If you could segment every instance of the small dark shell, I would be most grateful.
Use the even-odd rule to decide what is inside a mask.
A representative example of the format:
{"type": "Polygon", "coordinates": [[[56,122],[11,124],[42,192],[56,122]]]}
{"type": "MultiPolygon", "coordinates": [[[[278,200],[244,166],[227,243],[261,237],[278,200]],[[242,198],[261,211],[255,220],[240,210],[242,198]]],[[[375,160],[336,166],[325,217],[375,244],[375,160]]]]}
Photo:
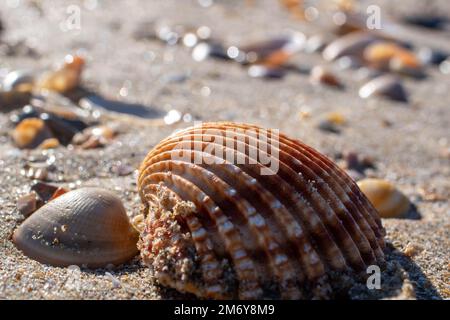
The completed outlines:
{"type": "Polygon", "coordinates": [[[360,88],[359,93],[360,97],[364,98],[368,98],[372,96],[383,96],[395,101],[404,102],[408,102],[408,97],[406,92],[403,86],[401,81],[396,77],[389,75],[382,75],[368,82],[360,88]]]}
{"type": "Polygon", "coordinates": [[[147,215],[145,228],[141,235],[139,246],[144,263],[153,269],[156,277],[161,284],[205,298],[238,298],[242,299],[279,298],[287,299],[328,297],[332,295],[332,274],[348,272],[354,274],[365,271],[368,265],[384,262],[384,230],[377,212],[350,177],[326,157],[301,142],[252,125],[229,123],[207,123],[200,126],[189,128],[170,136],[158,144],[147,156],[141,165],[138,186],[143,203],[143,212],[147,215]],[[262,157],[279,163],[278,171],[263,164],[262,157]],[[238,157],[241,161],[224,160],[221,150],[238,157]],[[196,157],[203,157],[203,161],[192,161],[196,157]]]}

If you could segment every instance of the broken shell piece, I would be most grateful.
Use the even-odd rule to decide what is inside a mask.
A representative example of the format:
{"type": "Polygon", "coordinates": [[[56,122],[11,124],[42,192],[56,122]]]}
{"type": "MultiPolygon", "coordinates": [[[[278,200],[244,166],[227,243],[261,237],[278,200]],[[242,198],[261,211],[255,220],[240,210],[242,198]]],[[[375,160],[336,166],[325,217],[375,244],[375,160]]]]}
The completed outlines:
{"type": "Polygon", "coordinates": [[[14,244],[29,257],[40,262],[56,266],[83,265],[92,268],[103,267],[109,264],[120,264],[127,261],[137,254],[137,246],[138,234],[130,223],[122,203],[116,195],[107,190],[96,188],[83,188],[66,193],[43,206],[32,215],[14,232],[13,239],[14,244]]]}
{"type": "Polygon", "coordinates": [[[65,57],[65,62],[63,67],[53,72],[48,73],[44,75],[37,84],[38,88],[54,91],[61,93],[65,93],[74,89],[78,86],[81,80],[81,74],[85,63],[84,59],[79,56],[69,55],[65,57]]]}
{"type": "Polygon", "coordinates": [[[26,218],[31,215],[31,214],[37,210],[37,195],[34,191],[30,193],[21,197],[17,200],[17,208],[20,213],[21,214],[26,218]]]}
{"type": "Polygon", "coordinates": [[[60,187],[50,184],[42,182],[36,182],[31,186],[31,190],[37,194],[39,202],[41,203],[41,206],[46,203],[53,198],[54,194],[60,189],[60,187]]]}
{"type": "Polygon", "coordinates": [[[407,197],[392,184],[388,181],[380,179],[370,179],[359,180],[358,185],[362,191],[368,198],[383,218],[396,218],[404,216],[407,213],[410,206],[410,202],[407,197]]]}
{"type": "Polygon", "coordinates": [[[305,35],[299,32],[295,32],[286,36],[256,43],[246,46],[241,47],[239,51],[245,54],[245,58],[241,60],[243,64],[254,63],[261,64],[272,68],[281,66],[287,63],[290,58],[296,53],[300,51],[304,46],[306,39],[305,35]]]}
{"type": "Polygon", "coordinates": [[[40,119],[36,118],[30,118],[24,120],[18,124],[12,133],[12,136],[15,143],[19,148],[34,148],[38,146],[47,139],[54,138],[51,132],[44,122],[40,119]]]}
{"type": "Polygon", "coordinates": [[[307,145],[272,130],[266,130],[252,125],[227,122],[214,122],[188,128],[169,136],[152,149],[141,164],[138,182],[138,189],[143,204],[141,212],[147,216],[139,245],[144,263],[151,268],[160,284],[204,298],[238,298],[242,299],[279,298],[289,299],[329,297],[333,295],[330,275],[334,272],[365,272],[368,265],[383,262],[384,231],[377,212],[352,180],[329,159],[307,145]],[[260,161],[261,157],[270,159],[264,166],[260,161]],[[270,168],[268,162],[276,161],[277,166],[270,168]]]}
{"type": "Polygon", "coordinates": [[[323,58],[328,61],[332,61],[343,56],[352,56],[361,57],[363,54],[365,48],[370,44],[378,40],[374,35],[363,32],[356,32],[341,37],[337,39],[332,42],[324,49],[323,54],[323,58]]]}
{"type": "Polygon", "coordinates": [[[324,84],[329,86],[338,87],[342,87],[342,84],[332,72],[326,68],[322,66],[316,66],[312,68],[310,76],[310,82],[314,84],[324,84]]]}
{"type": "Polygon", "coordinates": [[[364,51],[364,59],[373,67],[383,70],[389,70],[414,76],[418,76],[423,74],[422,66],[420,61],[414,53],[392,42],[378,42],[368,46],[364,51]]]}
{"type": "Polygon", "coordinates": [[[438,65],[447,59],[450,55],[449,53],[439,50],[426,47],[423,47],[418,50],[417,55],[421,62],[426,65],[438,65]]]}
{"type": "Polygon", "coordinates": [[[390,75],[384,75],[375,78],[371,80],[364,85],[360,88],[359,93],[360,97],[364,98],[368,98],[372,96],[382,96],[398,101],[403,102],[407,102],[408,100],[407,94],[400,80],[397,78],[390,75]]]}
{"type": "Polygon", "coordinates": [[[54,149],[60,146],[59,140],[55,138],[50,138],[45,140],[37,147],[40,149],[54,149]]]}
{"type": "Polygon", "coordinates": [[[212,42],[212,43],[201,42],[195,46],[192,51],[191,55],[194,60],[200,62],[210,57],[220,59],[227,60],[231,59],[230,58],[227,53],[227,50],[220,44],[212,42]]]}
{"type": "Polygon", "coordinates": [[[83,132],[76,134],[73,138],[72,142],[76,145],[80,145],[84,149],[91,149],[104,146],[106,145],[113,139],[117,132],[112,128],[108,126],[96,126],[98,127],[86,128],[83,132]]]}

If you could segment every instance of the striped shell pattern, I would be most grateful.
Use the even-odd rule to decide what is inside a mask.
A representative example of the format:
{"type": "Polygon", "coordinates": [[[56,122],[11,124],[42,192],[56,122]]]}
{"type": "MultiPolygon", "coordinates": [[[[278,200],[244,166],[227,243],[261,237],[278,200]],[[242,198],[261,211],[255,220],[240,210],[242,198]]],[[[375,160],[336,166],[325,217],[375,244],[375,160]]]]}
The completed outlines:
{"type": "Polygon", "coordinates": [[[266,130],[252,125],[221,122],[216,122],[188,128],[169,136],[151,150],[141,165],[138,184],[146,221],[139,245],[144,263],[152,268],[157,279],[163,285],[204,298],[232,298],[247,299],[270,298],[292,299],[307,298],[329,298],[333,296],[332,274],[363,274],[369,265],[383,263],[384,231],[378,214],[354,182],[328,158],[303,143],[271,130],[266,130]],[[276,170],[267,164],[277,161],[276,170]],[[224,154],[233,154],[234,158],[224,158],[224,154]]]}

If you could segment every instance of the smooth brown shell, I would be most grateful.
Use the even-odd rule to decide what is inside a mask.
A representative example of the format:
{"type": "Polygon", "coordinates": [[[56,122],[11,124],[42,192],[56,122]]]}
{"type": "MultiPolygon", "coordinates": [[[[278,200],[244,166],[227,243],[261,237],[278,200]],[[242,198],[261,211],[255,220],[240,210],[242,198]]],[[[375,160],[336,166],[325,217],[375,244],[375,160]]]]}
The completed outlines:
{"type": "Polygon", "coordinates": [[[238,298],[242,299],[275,298],[291,299],[304,298],[328,298],[333,295],[331,278],[338,273],[364,273],[368,265],[384,262],[384,230],[377,212],[352,180],[328,158],[301,142],[252,125],[220,122],[189,128],[168,137],[151,150],[141,165],[138,186],[147,220],[139,245],[144,262],[153,269],[156,277],[161,284],[205,298],[238,298]],[[224,160],[219,155],[222,149],[246,161],[226,161],[220,164],[205,160],[224,160]],[[278,171],[270,167],[264,158],[279,163],[278,171]],[[193,161],[195,156],[204,156],[202,163],[193,161]],[[255,151],[261,152],[257,158],[255,151]]]}
{"type": "Polygon", "coordinates": [[[117,265],[125,262],[137,254],[138,233],[131,225],[121,201],[116,195],[107,190],[96,188],[82,188],[64,194],[51,201],[39,209],[21,224],[13,235],[13,242],[27,256],[37,261],[55,266],[83,265],[91,268],[104,267],[109,264],[117,265]]]}
{"type": "Polygon", "coordinates": [[[374,206],[378,211],[381,217],[386,218],[397,218],[405,216],[411,204],[408,198],[390,182],[385,180],[369,178],[371,179],[365,179],[358,181],[358,185],[374,206]]]}

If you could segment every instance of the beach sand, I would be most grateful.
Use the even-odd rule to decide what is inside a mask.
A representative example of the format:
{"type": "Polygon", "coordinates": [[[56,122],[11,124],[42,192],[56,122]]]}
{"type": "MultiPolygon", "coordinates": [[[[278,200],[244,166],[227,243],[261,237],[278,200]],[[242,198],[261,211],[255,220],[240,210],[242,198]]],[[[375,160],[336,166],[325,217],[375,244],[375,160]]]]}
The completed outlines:
{"type": "MultiPolygon", "coordinates": [[[[157,41],[136,40],[133,35],[142,23],[157,21],[196,27],[205,25],[211,28],[213,36],[230,45],[242,45],[280,35],[287,29],[299,30],[308,35],[324,32],[318,26],[296,20],[275,1],[218,1],[208,8],[201,7],[197,1],[98,1],[95,9],[90,6],[96,1],[19,1],[19,7],[12,9],[4,0],[0,5],[0,15],[4,28],[1,41],[9,44],[23,39],[38,55],[20,52],[9,54],[1,53],[0,68],[17,69],[45,69],[62,60],[66,54],[79,52],[87,56],[87,65],[83,77],[83,86],[108,99],[143,105],[156,114],[163,114],[172,109],[191,114],[194,119],[202,121],[226,120],[253,123],[266,127],[275,128],[314,147],[335,160],[340,154],[350,151],[373,158],[376,167],[367,174],[392,181],[405,193],[415,206],[415,213],[404,219],[382,219],[387,232],[387,268],[382,272],[381,290],[368,290],[362,285],[355,286],[347,297],[358,299],[435,299],[450,298],[450,92],[450,78],[435,68],[427,68],[428,77],[424,80],[406,79],[405,84],[410,96],[410,103],[404,104],[382,99],[360,99],[357,93],[364,80],[360,80],[356,70],[335,70],[345,88],[341,90],[311,84],[307,75],[294,73],[278,80],[253,79],[240,65],[217,60],[193,61],[188,49],[180,45],[167,46],[157,41]],[[338,135],[317,129],[317,123],[325,112],[340,112],[348,121],[338,135]],[[61,31],[61,23],[67,17],[66,8],[74,3],[81,9],[81,30],[61,31]],[[310,116],[301,119],[300,112],[310,116]]],[[[192,298],[156,285],[148,268],[142,266],[138,257],[126,264],[115,268],[94,270],[50,267],[28,259],[11,242],[11,233],[24,220],[15,207],[17,198],[29,192],[32,181],[21,174],[24,164],[35,159],[52,160],[59,173],[56,183],[69,188],[84,186],[99,186],[115,190],[124,202],[130,216],[138,214],[140,202],[136,189],[136,170],[147,152],[162,139],[175,130],[190,125],[183,122],[173,125],[157,126],[153,122],[134,124],[121,121],[120,133],[114,142],[101,149],[84,150],[61,147],[54,150],[19,151],[13,144],[10,135],[9,113],[0,113],[0,299],[147,299],[192,298]],[[122,177],[116,166],[132,167],[134,171],[122,177]]],[[[423,42],[450,52],[449,35],[417,28],[412,33],[411,40],[419,44],[423,42]]],[[[292,61],[308,68],[324,62],[319,54],[300,53],[292,61]]],[[[373,1],[384,4],[391,14],[400,14],[414,6],[395,5],[388,1],[373,1]]],[[[430,1],[437,5],[428,7],[450,16],[450,4],[446,1],[430,1]]]]}

